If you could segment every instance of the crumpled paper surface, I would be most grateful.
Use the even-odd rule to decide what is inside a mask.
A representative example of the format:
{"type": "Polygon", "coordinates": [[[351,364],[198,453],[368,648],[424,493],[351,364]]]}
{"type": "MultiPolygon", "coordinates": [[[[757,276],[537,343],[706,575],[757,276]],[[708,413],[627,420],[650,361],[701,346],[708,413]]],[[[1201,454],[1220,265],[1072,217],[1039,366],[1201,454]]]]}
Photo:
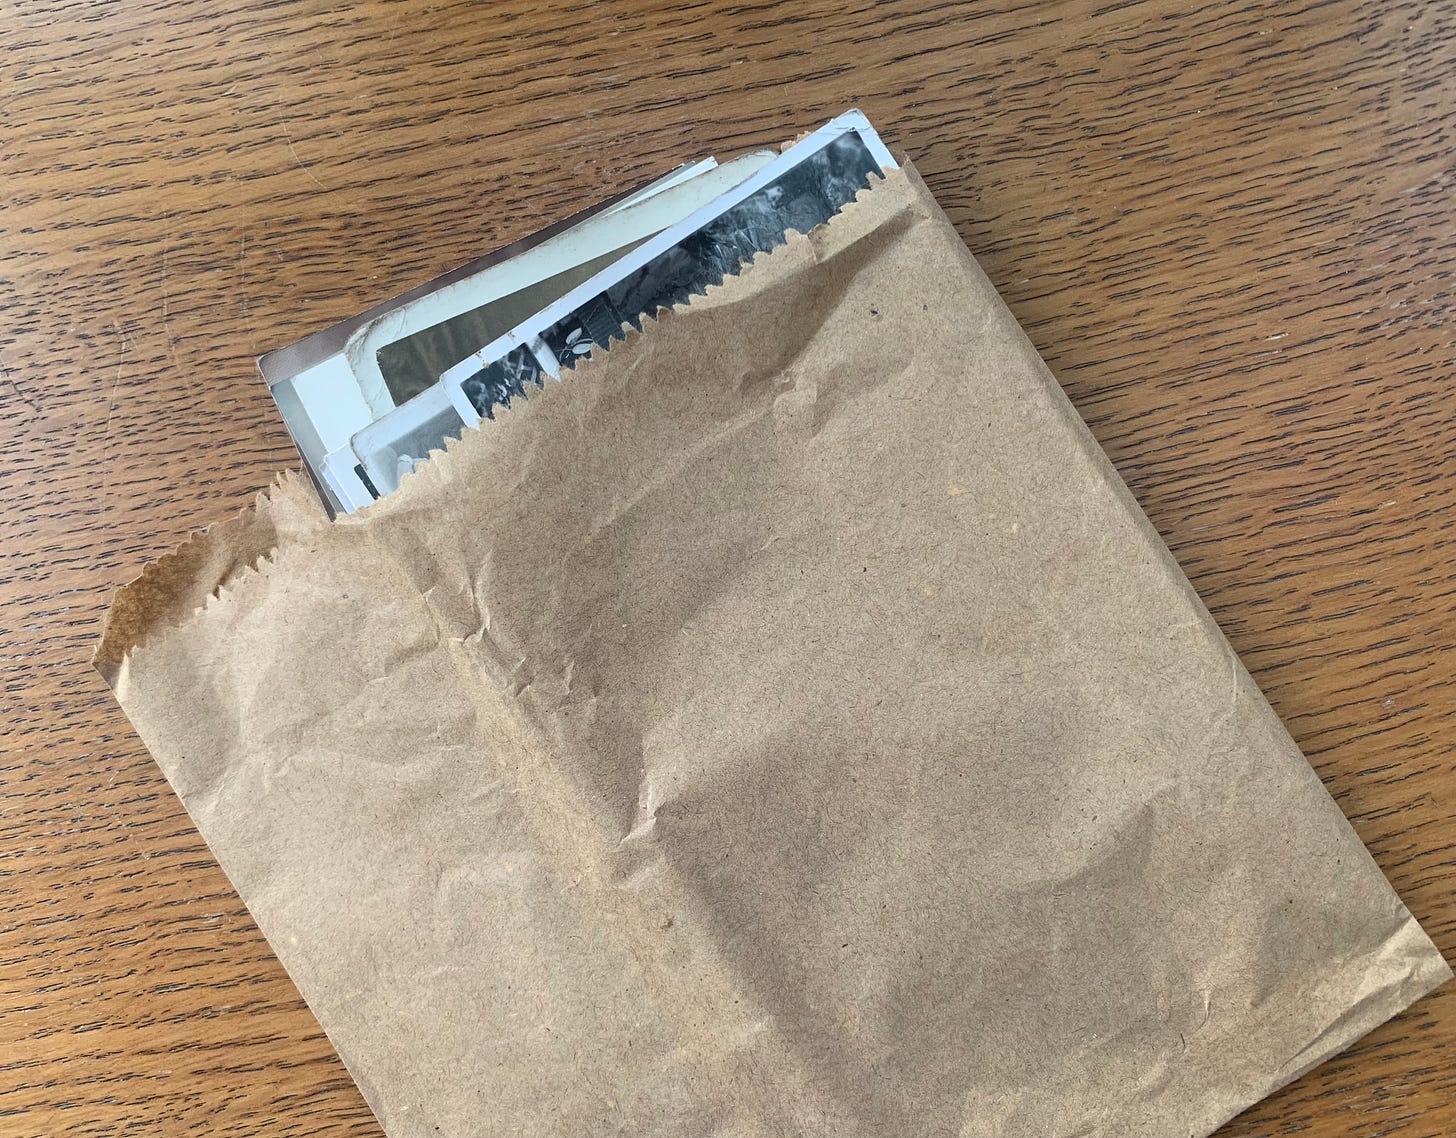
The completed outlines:
{"type": "Polygon", "coordinates": [[[301,479],[286,476],[249,514],[197,538],[119,594],[96,662],[391,1135],[930,1136],[1033,1138],[1201,1136],[1445,981],[1451,972],[1361,846],[1043,364],[913,171],[893,172],[827,225],[788,244],[467,436],[372,509],[329,523],[301,479]]]}

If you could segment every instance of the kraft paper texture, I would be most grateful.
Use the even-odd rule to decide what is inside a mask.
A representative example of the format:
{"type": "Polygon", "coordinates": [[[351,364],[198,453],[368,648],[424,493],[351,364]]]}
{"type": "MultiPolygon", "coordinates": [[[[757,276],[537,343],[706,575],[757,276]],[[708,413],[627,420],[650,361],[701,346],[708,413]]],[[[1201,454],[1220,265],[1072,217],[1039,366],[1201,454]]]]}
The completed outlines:
{"type": "Polygon", "coordinates": [[[573,1135],[678,1138],[1185,1138],[1200,1135],[1342,1048],[1449,977],[1450,970],[1381,875],[1067,400],[912,169],[879,180],[839,215],[466,435],[373,508],[329,523],[305,481],[288,475],[250,512],[195,539],[119,594],[96,662],[392,1138],[573,1135]]]}

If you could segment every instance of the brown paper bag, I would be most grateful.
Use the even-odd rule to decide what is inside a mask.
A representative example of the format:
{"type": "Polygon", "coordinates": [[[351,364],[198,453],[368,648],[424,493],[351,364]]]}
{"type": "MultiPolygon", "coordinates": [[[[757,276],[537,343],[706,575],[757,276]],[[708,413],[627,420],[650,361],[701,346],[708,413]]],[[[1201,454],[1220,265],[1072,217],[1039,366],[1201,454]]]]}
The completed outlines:
{"type": "Polygon", "coordinates": [[[1058,387],[918,179],[896,171],[839,215],[461,440],[374,508],[329,524],[300,479],[286,478],[246,516],[197,539],[119,594],[97,662],[390,1134],[1086,1138],[1202,1135],[1440,984],[1450,971],[1371,861],[1058,387]]]}

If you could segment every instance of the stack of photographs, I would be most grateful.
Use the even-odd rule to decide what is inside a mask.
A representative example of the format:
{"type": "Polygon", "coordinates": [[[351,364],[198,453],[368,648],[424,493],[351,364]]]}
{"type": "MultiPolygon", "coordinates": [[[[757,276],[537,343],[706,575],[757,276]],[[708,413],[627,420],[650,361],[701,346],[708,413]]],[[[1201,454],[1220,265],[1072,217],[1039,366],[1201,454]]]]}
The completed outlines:
{"type": "Polygon", "coordinates": [[[781,153],[755,152],[720,165],[711,159],[688,164],[640,190],[590,211],[363,315],[261,359],[259,365],[330,512],[352,512],[393,491],[404,475],[442,445],[548,377],[561,378],[576,362],[635,328],[661,308],[680,304],[737,271],[744,262],[783,243],[790,231],[808,232],[831,217],[895,162],[863,114],[850,110],[781,153]]]}

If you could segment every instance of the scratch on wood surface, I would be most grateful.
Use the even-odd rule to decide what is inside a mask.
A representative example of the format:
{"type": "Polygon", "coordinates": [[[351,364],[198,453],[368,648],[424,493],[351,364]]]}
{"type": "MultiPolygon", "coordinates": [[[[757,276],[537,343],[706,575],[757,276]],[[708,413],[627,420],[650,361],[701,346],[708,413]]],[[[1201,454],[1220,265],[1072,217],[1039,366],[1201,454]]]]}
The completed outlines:
{"type": "Polygon", "coordinates": [[[185,376],[176,349],[176,340],[170,328],[170,297],[168,289],[168,260],[171,242],[171,235],[169,231],[163,239],[161,259],[160,293],[161,323],[169,354],[178,373],[185,376]]]}
{"type": "Polygon", "coordinates": [[[235,275],[238,292],[240,310],[247,329],[250,355],[258,356],[256,330],[251,311],[251,302],[245,270],[245,263],[247,234],[245,229],[240,235],[240,241],[236,273],[235,275]]]}
{"type": "Polygon", "coordinates": [[[0,357],[0,377],[10,389],[14,392],[15,396],[28,406],[32,411],[39,413],[41,409],[39,402],[23,389],[5,365],[2,357],[0,357]]]}
{"type": "Polygon", "coordinates": [[[106,418],[101,449],[101,457],[103,478],[102,495],[103,500],[108,500],[113,486],[112,475],[112,463],[110,459],[110,441],[117,394],[123,375],[125,358],[129,345],[124,331],[118,321],[113,319],[112,324],[119,340],[119,354],[115,376],[109,392],[106,418]]]}
{"type": "Polygon", "coordinates": [[[295,163],[314,183],[321,190],[327,189],[314,174],[309,166],[302,160],[297,151],[288,128],[286,120],[280,115],[279,123],[283,131],[286,143],[295,163]]]}

